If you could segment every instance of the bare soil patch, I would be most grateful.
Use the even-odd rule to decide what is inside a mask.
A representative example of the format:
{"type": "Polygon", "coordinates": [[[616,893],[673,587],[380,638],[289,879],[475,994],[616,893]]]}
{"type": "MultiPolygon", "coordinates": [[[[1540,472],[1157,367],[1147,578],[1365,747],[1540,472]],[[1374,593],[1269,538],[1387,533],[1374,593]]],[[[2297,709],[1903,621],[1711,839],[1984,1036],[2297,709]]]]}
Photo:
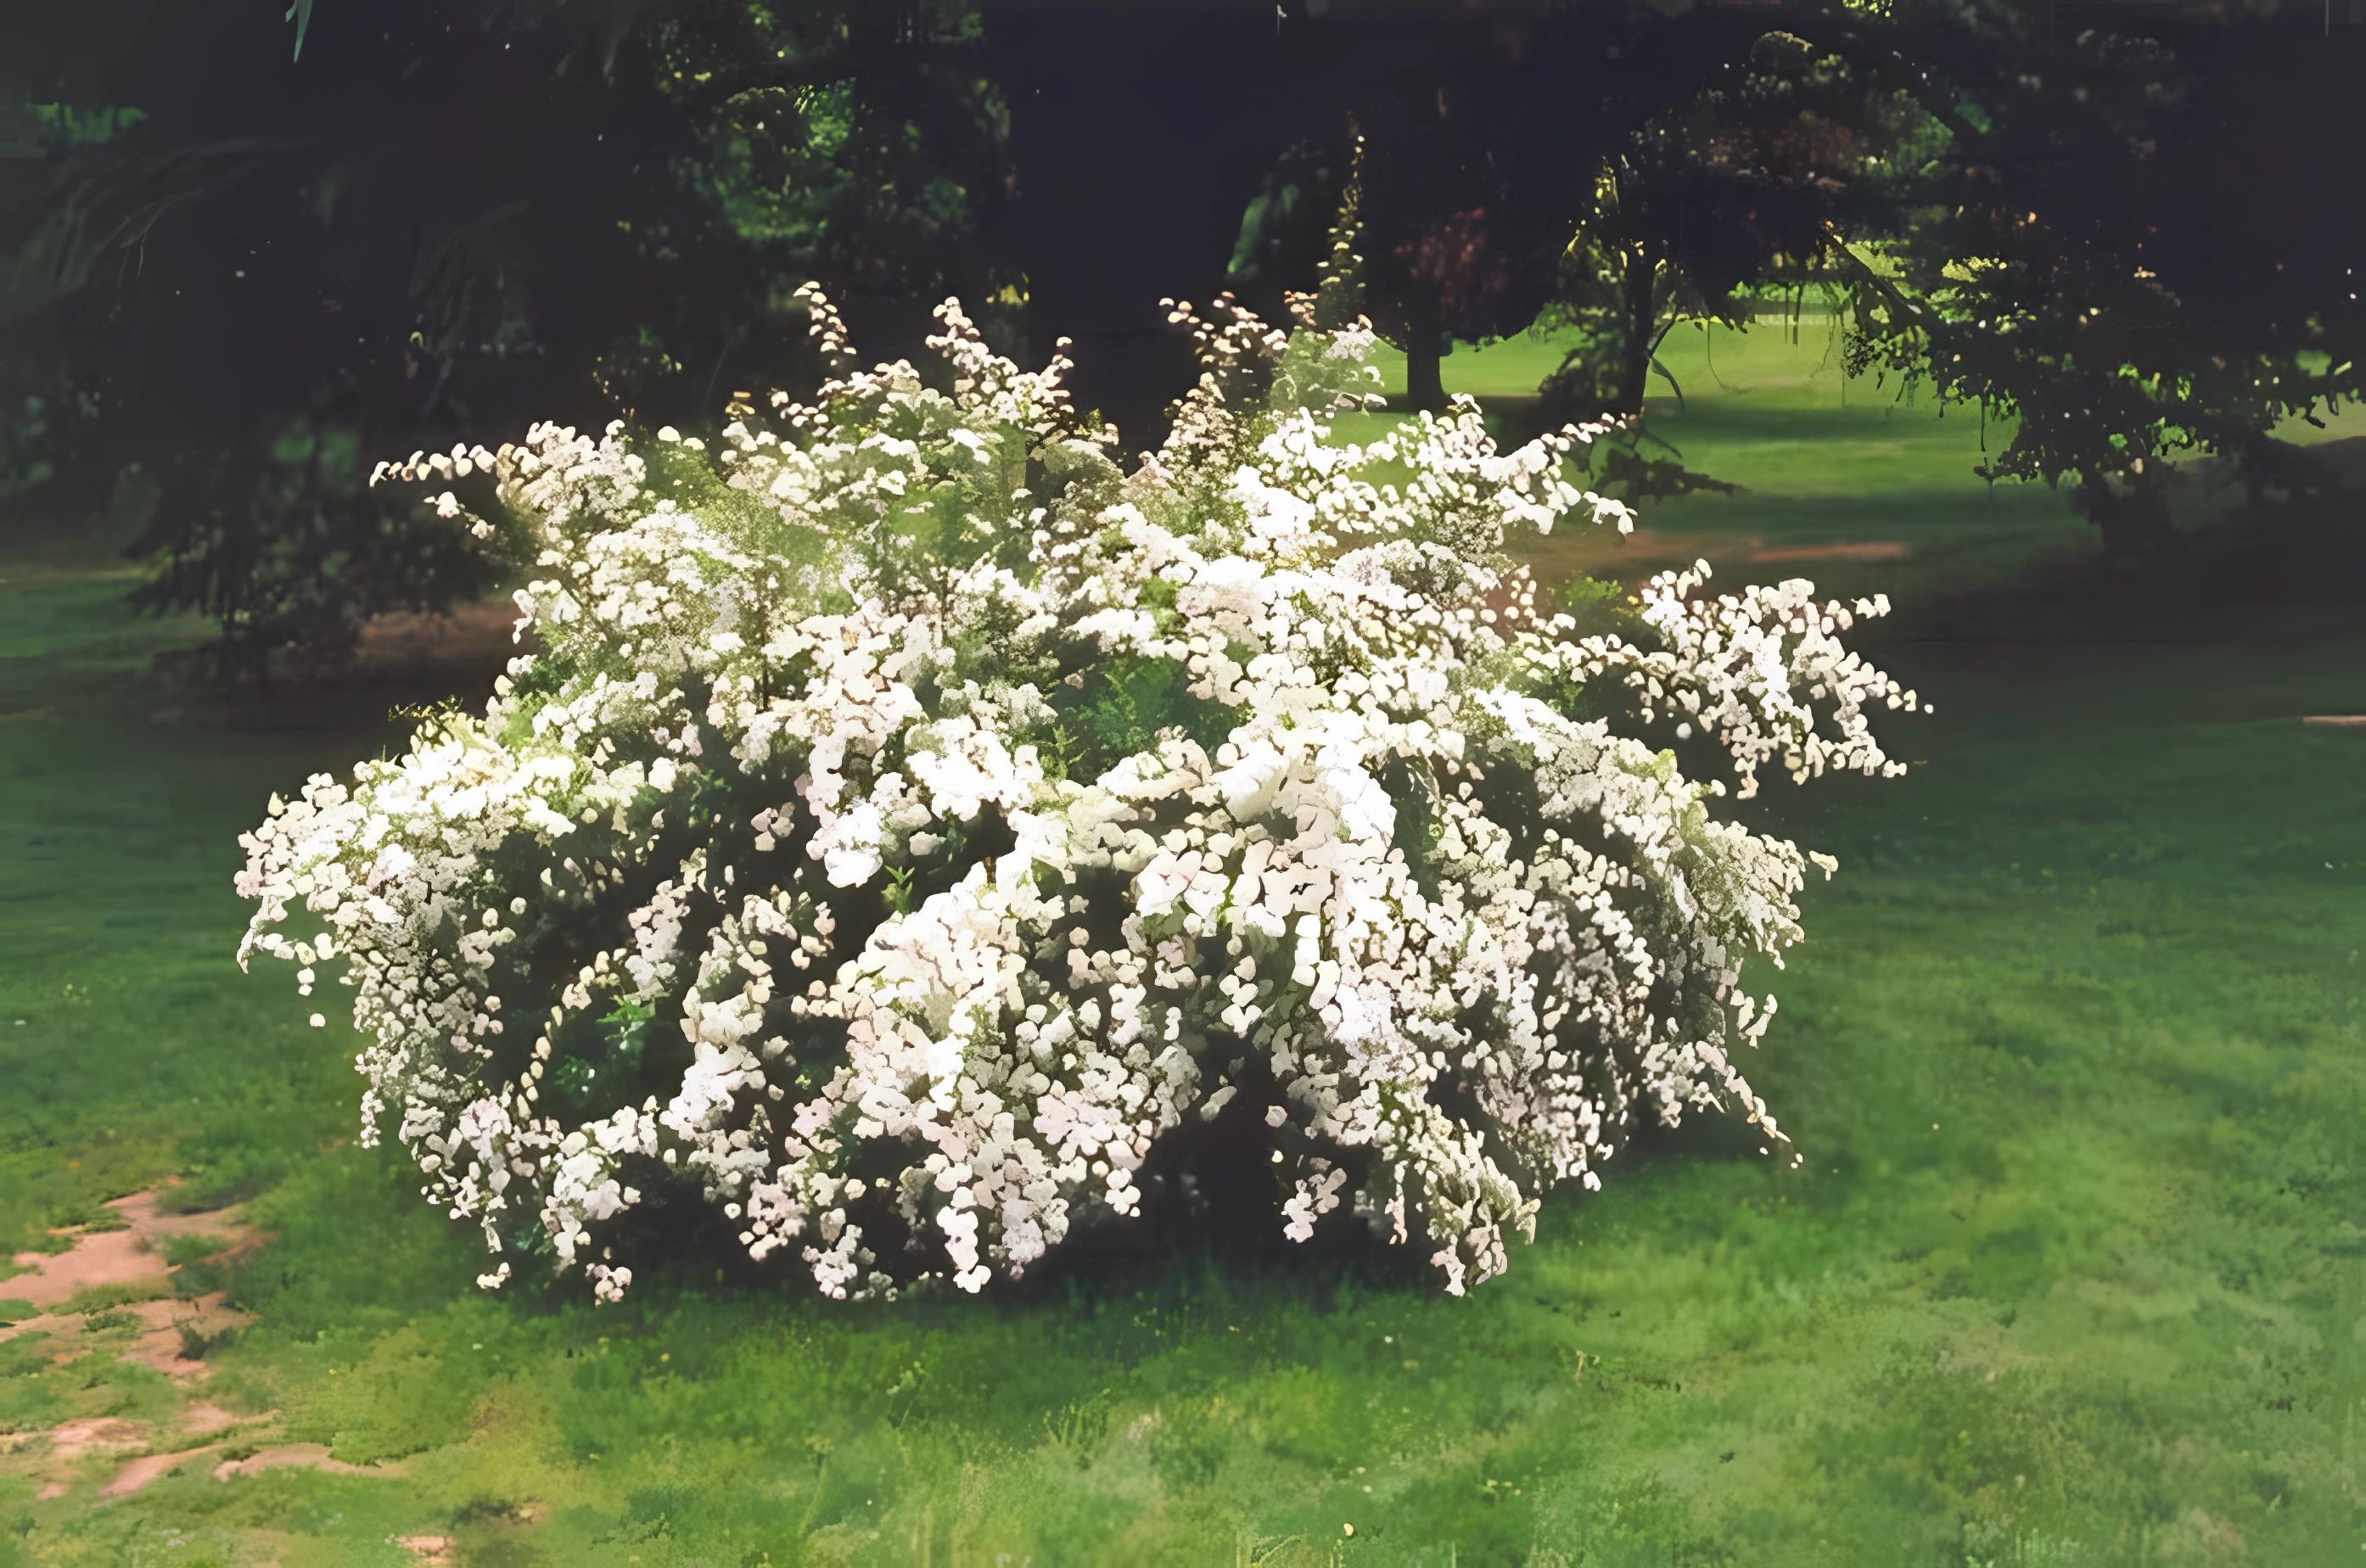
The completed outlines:
{"type": "Polygon", "coordinates": [[[72,1461],[90,1455],[135,1450],[148,1445],[150,1429],[142,1423],[120,1417],[85,1417],[64,1422],[45,1431],[0,1435],[0,1453],[13,1453],[46,1439],[48,1458],[59,1461],[72,1461]]]}
{"type": "MultiPolygon", "coordinates": [[[[129,1303],[109,1312],[130,1314],[139,1320],[140,1331],[123,1348],[118,1359],[152,1368],[177,1381],[196,1381],[208,1374],[208,1363],[187,1353],[194,1345],[202,1346],[254,1321],[252,1315],[230,1307],[220,1292],[187,1300],[163,1298],[129,1303]]],[[[80,1314],[43,1314],[0,1328],[0,1341],[25,1335],[44,1334],[59,1341],[51,1359],[56,1365],[69,1362],[84,1352],[84,1340],[106,1338],[110,1329],[93,1329],[80,1314]]]]}
{"type": "MultiPolygon", "coordinates": [[[[56,1307],[91,1288],[136,1285],[164,1292],[169,1269],[158,1247],[166,1237],[218,1234],[232,1247],[257,1238],[255,1231],[237,1218],[234,1210],[174,1214],[162,1210],[158,1193],[146,1190],[113,1201],[106,1205],[127,1222],[126,1228],[99,1231],[67,1229],[51,1234],[71,1238],[72,1245],[62,1253],[19,1252],[12,1261],[26,1271],[6,1280],[6,1295],[39,1307],[56,1307]]],[[[27,1326],[21,1324],[0,1328],[0,1340],[27,1326]]]]}
{"type": "MultiPolygon", "coordinates": [[[[39,1336],[54,1341],[53,1362],[67,1363],[96,1348],[114,1348],[119,1360],[150,1367],[186,1388],[210,1371],[202,1352],[227,1334],[253,1320],[216,1292],[186,1299],[175,1298],[167,1246],[178,1238],[203,1237],[219,1245],[206,1250],[212,1258],[232,1257],[260,1244],[263,1235],[231,1209],[176,1214],[164,1210],[159,1193],[146,1190],[108,1203],[123,1227],[103,1230],[72,1228],[52,1233],[69,1244],[60,1253],[18,1253],[14,1262],[26,1271],[6,1281],[6,1294],[45,1310],[0,1328],[0,1341],[39,1336]],[[107,1304],[88,1313],[62,1309],[92,1291],[107,1304]]],[[[0,1434],[0,1469],[39,1475],[39,1500],[55,1500],[72,1489],[71,1468],[94,1456],[130,1455],[97,1492],[103,1501],[127,1495],[221,1446],[219,1441],[159,1450],[160,1434],[145,1423],[115,1416],[86,1416],[64,1422],[45,1431],[0,1434]]],[[[210,1403],[186,1405],[170,1443],[211,1437],[249,1420],[210,1403]]]]}
{"type": "Polygon", "coordinates": [[[7,1464],[0,1470],[33,1472],[42,1477],[36,1500],[51,1501],[65,1495],[72,1488],[71,1471],[89,1459],[131,1455],[98,1490],[99,1499],[111,1499],[137,1491],[214,1447],[163,1452],[148,1452],[156,1435],[146,1423],[118,1416],[88,1416],[67,1421],[45,1431],[0,1435],[0,1458],[27,1454],[28,1465],[7,1464]]]}
{"type": "Polygon", "coordinates": [[[265,1449],[242,1459],[221,1461],[212,1472],[217,1480],[227,1481],[279,1468],[302,1468],[332,1474],[387,1477],[402,1474],[401,1465],[359,1466],[333,1460],[326,1444],[310,1443],[290,1443],[265,1449]]]}
{"type": "Polygon", "coordinates": [[[494,602],[456,606],[443,616],[398,613],[377,617],[363,627],[355,660],[358,671],[407,671],[450,661],[488,664],[497,669],[519,650],[513,638],[520,613],[513,603],[494,602]]]}
{"type": "Polygon", "coordinates": [[[220,1444],[209,1444],[197,1449],[145,1455],[130,1461],[99,1489],[98,1496],[103,1499],[120,1497],[139,1491],[218,1448],[220,1444]]]}
{"type": "Polygon", "coordinates": [[[1572,572],[1631,582],[1662,570],[1688,566],[1696,560],[1752,565],[1827,561],[1879,562],[1901,560],[1912,555],[1913,547],[1899,540],[1858,540],[1813,545],[1766,545],[1760,536],[1706,532],[1669,535],[1640,526],[1627,536],[1577,525],[1524,544],[1516,552],[1547,581],[1572,572]]]}
{"type": "Polygon", "coordinates": [[[266,1418],[242,1416],[209,1403],[200,1403],[187,1405],[183,1412],[182,1429],[186,1436],[207,1436],[228,1429],[245,1421],[266,1418]]]}
{"type": "Polygon", "coordinates": [[[1912,553],[1910,546],[1899,541],[1855,541],[1816,546],[1752,549],[1749,558],[1757,563],[1824,560],[1889,561],[1906,558],[1912,553]]]}

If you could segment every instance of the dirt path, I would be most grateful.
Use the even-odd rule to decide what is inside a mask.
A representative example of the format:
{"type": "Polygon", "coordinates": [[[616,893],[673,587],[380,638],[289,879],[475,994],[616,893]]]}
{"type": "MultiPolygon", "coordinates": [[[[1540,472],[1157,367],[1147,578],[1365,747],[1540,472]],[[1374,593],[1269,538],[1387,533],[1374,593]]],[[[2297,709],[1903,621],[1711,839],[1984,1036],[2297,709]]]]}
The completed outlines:
{"type": "MultiPolygon", "coordinates": [[[[253,1320],[218,1292],[178,1297],[168,1250],[184,1254],[184,1262],[231,1259],[260,1245],[265,1237],[234,1208],[196,1213],[170,1212],[156,1191],[143,1191],[106,1205],[121,1224],[107,1229],[73,1228],[51,1233],[67,1245],[60,1251],[17,1253],[12,1261],[24,1271],[0,1280],[0,1298],[42,1309],[0,1326],[0,1342],[45,1341],[54,1365],[112,1350],[117,1360],[149,1367],[192,1392],[212,1371],[202,1353],[253,1320]]],[[[0,1474],[29,1474],[37,1480],[36,1500],[57,1501],[87,1482],[97,1460],[118,1460],[93,1496],[105,1503],[134,1493],[224,1445],[220,1435],[272,1420],[273,1413],[246,1416],[186,1394],[175,1418],[156,1424],[103,1413],[73,1417],[45,1429],[0,1433],[0,1474]]]]}
{"type": "Polygon", "coordinates": [[[1903,560],[1914,554],[1912,546],[1900,540],[1854,540],[1809,545],[1769,545],[1757,536],[1701,532],[1671,535],[1639,527],[1623,537],[1606,529],[1575,525],[1518,545],[1514,553],[1548,583],[1572,572],[1633,583],[1660,570],[1688,566],[1704,558],[1714,566],[1729,567],[1837,561],[1878,562],[1903,560]]]}
{"type": "MultiPolygon", "coordinates": [[[[140,1192],[107,1204],[124,1223],[121,1228],[100,1230],[71,1229],[52,1233],[72,1241],[67,1249],[58,1253],[30,1252],[16,1254],[12,1262],[28,1271],[0,1281],[0,1299],[25,1301],[37,1307],[60,1306],[85,1291],[109,1286],[164,1289],[169,1268],[159,1251],[159,1244],[171,1237],[220,1235],[226,1249],[254,1239],[255,1233],[230,1210],[193,1213],[166,1213],[156,1192],[140,1192]]],[[[11,1330],[0,1327],[0,1338],[7,1337],[11,1330]]]]}
{"type": "MultiPolygon", "coordinates": [[[[231,1445],[242,1436],[269,1437],[276,1412],[242,1415],[191,1394],[211,1371],[202,1350],[254,1320],[228,1304],[221,1292],[178,1298],[165,1247],[175,1239],[198,1237],[193,1248],[208,1261],[234,1258],[266,1239],[234,1209],[189,1213],[169,1213],[153,1191],[132,1194],[107,1205],[124,1224],[111,1230],[73,1229],[52,1233],[69,1245],[56,1253],[22,1253],[13,1260],[27,1271],[0,1282],[0,1297],[46,1309],[0,1327],[0,1342],[38,1338],[54,1341],[53,1361],[62,1365],[114,1348],[117,1359],[158,1370],[184,1389],[184,1401],[173,1420],[155,1424],[104,1413],[78,1416],[40,1430],[0,1433],[0,1474],[30,1474],[39,1502],[57,1502],[89,1483],[101,1460],[113,1461],[90,1495],[95,1505],[111,1504],[228,1448],[231,1454],[211,1465],[213,1478],[227,1483],[283,1468],[305,1468],[345,1475],[382,1476],[400,1474],[400,1466],[362,1467],[335,1461],[325,1444],[281,1442],[238,1450],[231,1445]]],[[[422,1535],[409,1550],[429,1561],[445,1561],[449,1542],[422,1535]]]]}

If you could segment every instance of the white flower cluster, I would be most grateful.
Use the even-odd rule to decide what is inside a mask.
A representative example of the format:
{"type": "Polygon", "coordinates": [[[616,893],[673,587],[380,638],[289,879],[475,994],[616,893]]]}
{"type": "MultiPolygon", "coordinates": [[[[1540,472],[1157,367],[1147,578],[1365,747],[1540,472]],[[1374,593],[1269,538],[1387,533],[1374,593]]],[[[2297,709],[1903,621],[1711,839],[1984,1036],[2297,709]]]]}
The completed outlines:
{"type": "Polygon", "coordinates": [[[390,1116],[440,1205],[479,1224],[490,1248],[578,1269],[614,1300],[681,1205],[707,1206],[756,1258],[787,1252],[833,1297],[1018,1275],[1087,1221],[1136,1212],[1156,1152],[1219,1117],[1259,1138],[1294,1239],[1339,1209],[1428,1252],[1452,1292],[1501,1271],[1548,1188],[1598,1176],[1635,1124],[1726,1101],[1780,1139],[1730,1053],[1759,1037],[1774,1008],[1741,987],[1743,960],[1795,942],[1803,853],[1709,815],[1720,784],[1691,781],[1640,731],[1696,723],[1722,740],[1745,787],[1763,762],[1892,772],[1865,717],[1914,700],[1832,641],[1850,615],[1797,582],[1699,604],[1697,572],[1652,583],[1627,639],[1576,637],[1503,550],[1509,530],[1629,518],[1563,477],[1583,426],[1500,452],[1467,400],[1357,446],[1336,438],[1328,412],[1370,397],[1369,330],[1272,332],[1240,310],[1180,308],[1206,369],[1161,447],[1129,468],[1071,411],[1059,379],[997,358],[948,302],[934,378],[907,362],[855,372],[828,302],[810,299],[836,370],[814,403],[738,414],[715,442],[537,427],[523,446],[413,459],[389,473],[492,487],[499,503],[444,510],[522,523],[536,551],[515,659],[482,716],[438,715],[402,757],[315,779],[247,837],[239,890],[259,906],[242,949],[342,969],[362,1033],[366,1132],[390,1116]]]}

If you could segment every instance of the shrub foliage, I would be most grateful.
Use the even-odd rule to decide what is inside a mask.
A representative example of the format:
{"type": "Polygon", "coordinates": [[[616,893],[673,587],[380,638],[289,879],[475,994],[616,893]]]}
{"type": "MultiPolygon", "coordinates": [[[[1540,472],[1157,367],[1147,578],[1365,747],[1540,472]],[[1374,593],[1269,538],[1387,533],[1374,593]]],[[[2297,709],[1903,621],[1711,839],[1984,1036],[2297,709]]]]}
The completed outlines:
{"type": "Polygon", "coordinates": [[[1658,579],[1616,618],[1554,611],[1504,550],[1513,531],[1631,519],[1563,477],[1597,428],[1572,426],[1503,452],[1467,400],[1351,445],[1332,418],[1371,399],[1368,325],[1322,329],[1311,298],[1277,331],[1232,305],[1177,309],[1204,371],[1160,448],[1129,468],[1065,398],[1060,360],[1031,373],[997,356],[949,301],[930,375],[905,362],[856,371],[835,311],[810,299],[834,373],[811,404],[736,405],[716,440],[537,426],[522,445],[411,459],[392,477],[446,482],[438,510],[531,541],[517,657],[484,713],[434,716],[401,757],[314,779],[245,839],[252,952],[293,959],[308,995],[328,964],[353,988],[366,1134],[390,1120],[439,1203],[481,1226],[498,1285],[521,1258],[579,1270],[613,1300],[642,1263],[628,1212],[682,1199],[711,1205],[756,1258],[786,1253],[829,1295],[885,1295],[929,1279],[970,1291],[1027,1269],[1082,1225],[1138,1213],[1154,1148],[1219,1114],[1259,1130],[1294,1240],[1339,1210],[1427,1253],[1451,1292],[1497,1273],[1556,1183],[1591,1187],[1636,1126],[1729,1102],[1773,1145],[1781,1134],[1735,1060],[1774,1010],[1741,973],[1800,938],[1795,897],[1812,855],[1717,814],[1727,783],[1679,771],[1676,743],[1716,757],[1744,795],[1763,770],[1897,772],[1866,721],[1916,697],[1842,648],[1838,634],[1884,603],[1819,604],[1805,581],[1707,598],[1707,566],[1658,579]]]}

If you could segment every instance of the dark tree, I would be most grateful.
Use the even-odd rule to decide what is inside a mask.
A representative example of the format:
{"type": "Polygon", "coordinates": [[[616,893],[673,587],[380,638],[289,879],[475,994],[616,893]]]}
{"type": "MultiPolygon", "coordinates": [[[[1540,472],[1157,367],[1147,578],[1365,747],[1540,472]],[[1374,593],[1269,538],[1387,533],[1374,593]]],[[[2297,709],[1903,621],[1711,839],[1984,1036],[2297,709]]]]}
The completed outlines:
{"type": "Polygon", "coordinates": [[[362,622],[385,609],[437,609],[485,582],[487,570],[453,529],[369,491],[362,482],[375,459],[498,434],[530,418],[694,422],[743,386],[792,379],[806,350],[789,289],[817,273],[866,313],[865,327],[917,341],[928,307],[947,293],[994,294],[977,204],[999,198],[997,108],[943,32],[916,9],[809,5],[774,14],[732,0],[635,6],[461,0],[338,0],[305,9],[300,51],[276,8],[195,7],[152,0],[97,0],[75,6],[17,7],[0,55],[18,69],[19,157],[1,177],[5,406],[39,405],[48,492],[28,502],[65,516],[86,514],[118,474],[138,470],[158,497],[141,550],[159,564],[148,600],[215,616],[228,673],[256,677],[288,652],[314,667],[349,649],[362,622]]]}
{"type": "Polygon", "coordinates": [[[1685,317],[1741,318],[1748,290],[1814,272],[1836,224],[1887,185],[1884,168],[1928,123],[1897,85],[1896,29],[1886,22],[1818,6],[1760,5],[1665,13],[1585,3],[1484,7],[1482,27],[1460,14],[1387,14],[1346,50],[1331,98],[1366,135],[1362,241],[1372,315],[1384,334],[1405,350],[1413,406],[1441,405],[1440,362],[1455,343],[1495,339],[1538,325],[1581,329],[1549,400],[1570,417],[1638,413],[1658,342],[1685,317]]]}
{"type": "Polygon", "coordinates": [[[1773,32],[1751,39],[1742,60],[1722,65],[1704,83],[1682,72],[1669,87],[1638,95],[1632,112],[1641,117],[1604,155],[1542,323],[1578,330],[1578,343],[1544,389],[1548,405],[1564,417],[1640,416],[1648,382],[1655,374],[1682,397],[1657,352],[1670,331],[1686,320],[1744,326],[1769,288],[1824,273],[1838,235],[1886,204],[1889,163],[1910,151],[1923,121],[1903,95],[1793,33],[1773,32]]]}
{"type": "Polygon", "coordinates": [[[2308,482],[2304,464],[2273,432],[2290,415],[2313,419],[2366,392],[2358,366],[2366,340],[2356,272],[2366,265],[2366,173],[2353,152],[2357,73],[2366,65],[2352,28],[2331,39],[2287,28],[2241,21],[2144,38],[2089,28],[2051,40],[2034,25],[1985,38],[1979,50],[1960,51],[1935,107],[1949,133],[1942,152],[1919,172],[1903,225],[1876,251],[1852,249],[1855,369],[1880,368],[2018,420],[2011,437],[1983,468],[1985,476],[2067,482],[2115,555],[2136,556],[2168,541],[2172,458],[2198,450],[2230,460],[2255,488],[2308,482]]]}

